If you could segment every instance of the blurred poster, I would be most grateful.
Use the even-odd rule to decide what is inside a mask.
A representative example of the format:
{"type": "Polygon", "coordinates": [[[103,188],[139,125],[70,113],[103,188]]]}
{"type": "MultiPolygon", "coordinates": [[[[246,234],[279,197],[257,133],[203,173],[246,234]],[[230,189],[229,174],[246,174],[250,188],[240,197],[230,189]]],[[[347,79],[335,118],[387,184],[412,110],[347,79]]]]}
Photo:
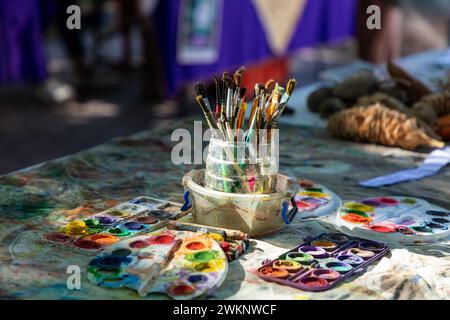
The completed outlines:
{"type": "Polygon", "coordinates": [[[177,60],[179,64],[211,64],[216,62],[219,56],[221,36],[223,0],[181,0],[179,15],[178,31],[177,36],[177,60]]]}
{"type": "Polygon", "coordinates": [[[252,0],[266,35],[266,38],[273,54],[280,56],[285,54],[297,25],[305,7],[307,0],[279,0],[275,1],[271,0],[252,0]]]}

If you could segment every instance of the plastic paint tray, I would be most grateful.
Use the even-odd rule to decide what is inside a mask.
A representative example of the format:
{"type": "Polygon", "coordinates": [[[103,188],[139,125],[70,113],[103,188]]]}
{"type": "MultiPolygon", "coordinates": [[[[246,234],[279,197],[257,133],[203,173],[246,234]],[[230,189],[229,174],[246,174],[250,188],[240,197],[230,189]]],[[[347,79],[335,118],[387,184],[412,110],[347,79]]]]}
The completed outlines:
{"type": "Polygon", "coordinates": [[[311,239],[306,239],[304,243],[284,253],[275,259],[265,262],[258,270],[258,276],[267,281],[274,282],[284,285],[290,286],[302,290],[315,292],[328,290],[333,288],[358,272],[365,270],[367,266],[378,260],[387,253],[389,249],[386,244],[353,237],[338,233],[333,233],[327,234],[325,233],[311,239]]]}
{"type": "Polygon", "coordinates": [[[99,213],[88,216],[83,216],[83,219],[71,221],[64,226],[56,230],[53,230],[44,234],[44,240],[53,244],[60,245],[78,252],[87,254],[96,253],[108,246],[119,241],[144,233],[155,231],[165,226],[168,220],[174,218],[180,211],[180,205],[148,197],[138,197],[125,202],[99,213]],[[76,232],[77,223],[82,231],[84,230],[83,234],[71,234],[67,231],[68,226],[72,226],[76,232]]]}

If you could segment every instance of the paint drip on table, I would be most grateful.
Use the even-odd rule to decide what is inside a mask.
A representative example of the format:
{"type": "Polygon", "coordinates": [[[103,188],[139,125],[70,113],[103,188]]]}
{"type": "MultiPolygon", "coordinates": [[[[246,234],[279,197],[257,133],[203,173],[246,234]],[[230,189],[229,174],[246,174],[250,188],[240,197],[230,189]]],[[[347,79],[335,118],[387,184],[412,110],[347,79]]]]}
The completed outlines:
{"type": "Polygon", "coordinates": [[[211,293],[221,285],[225,279],[228,271],[228,262],[225,254],[217,242],[207,236],[185,231],[166,230],[150,234],[141,235],[126,239],[111,246],[92,260],[87,269],[89,281],[97,285],[107,288],[129,288],[137,291],[139,295],[144,296],[150,293],[163,293],[174,299],[192,299],[211,293]]]}
{"type": "Polygon", "coordinates": [[[330,234],[322,234],[317,237],[310,239],[291,250],[282,254],[275,259],[264,262],[263,266],[258,269],[258,276],[265,280],[289,286],[306,291],[323,291],[331,289],[344,281],[360,270],[364,270],[368,265],[373,263],[385,255],[389,250],[385,244],[381,243],[353,237],[338,233],[332,233],[330,234]]]}
{"type": "Polygon", "coordinates": [[[345,203],[337,215],[336,224],[340,227],[342,232],[356,236],[364,237],[369,239],[391,243],[410,244],[412,245],[433,243],[447,239],[450,235],[449,227],[450,223],[450,211],[429,203],[422,199],[407,197],[376,197],[358,200],[345,203]]]}

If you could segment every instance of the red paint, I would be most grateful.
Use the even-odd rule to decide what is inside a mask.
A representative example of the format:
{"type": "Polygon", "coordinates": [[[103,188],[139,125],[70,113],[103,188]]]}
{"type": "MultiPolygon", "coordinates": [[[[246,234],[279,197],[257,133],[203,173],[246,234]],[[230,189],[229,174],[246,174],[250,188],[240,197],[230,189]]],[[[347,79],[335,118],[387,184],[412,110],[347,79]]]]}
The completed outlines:
{"type": "Polygon", "coordinates": [[[391,198],[379,198],[378,201],[386,205],[395,205],[399,203],[399,201],[395,199],[391,198]]]}
{"type": "Polygon", "coordinates": [[[94,241],[90,240],[82,239],[78,239],[74,244],[78,247],[85,249],[91,250],[100,249],[102,246],[98,243],[94,241]]]}
{"type": "Polygon", "coordinates": [[[220,241],[219,244],[224,252],[228,252],[230,249],[230,243],[225,241],[220,241]]]}
{"type": "Polygon", "coordinates": [[[186,246],[187,249],[192,250],[200,250],[205,248],[205,245],[201,242],[197,241],[193,241],[193,242],[188,243],[186,246]]]}
{"type": "Polygon", "coordinates": [[[319,278],[315,277],[308,277],[300,280],[302,284],[306,285],[306,286],[314,288],[327,286],[329,282],[324,279],[319,278]]]}
{"type": "Polygon", "coordinates": [[[161,234],[163,235],[154,236],[147,239],[148,243],[152,245],[159,244],[169,244],[173,242],[174,238],[174,236],[169,234],[161,234]]]}
{"type": "Polygon", "coordinates": [[[131,242],[129,245],[129,247],[134,248],[140,248],[138,249],[147,247],[151,244],[150,243],[144,240],[138,240],[131,242]]]}
{"type": "Polygon", "coordinates": [[[391,233],[396,232],[397,226],[398,225],[392,224],[375,224],[370,227],[371,230],[382,233],[391,233]]]}
{"type": "Polygon", "coordinates": [[[170,293],[175,296],[190,295],[194,293],[195,291],[193,287],[186,285],[179,285],[171,288],[170,289],[170,293]]]}
{"type": "Polygon", "coordinates": [[[317,206],[314,204],[313,204],[303,201],[296,201],[297,206],[299,210],[313,209],[317,206]]]}
{"type": "Polygon", "coordinates": [[[67,242],[72,238],[63,233],[59,233],[55,232],[55,233],[46,234],[45,237],[46,239],[50,241],[63,243],[66,242],[67,242]]]}

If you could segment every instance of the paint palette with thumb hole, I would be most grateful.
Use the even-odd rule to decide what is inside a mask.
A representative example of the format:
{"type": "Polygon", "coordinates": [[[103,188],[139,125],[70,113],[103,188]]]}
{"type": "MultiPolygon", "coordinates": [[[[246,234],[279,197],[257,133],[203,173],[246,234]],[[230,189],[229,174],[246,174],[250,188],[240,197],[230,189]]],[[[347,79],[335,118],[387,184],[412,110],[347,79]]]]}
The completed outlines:
{"type": "Polygon", "coordinates": [[[44,234],[44,240],[52,244],[60,245],[78,253],[91,254],[95,254],[104,248],[121,240],[127,238],[143,233],[147,233],[162,228],[166,224],[168,220],[174,218],[180,211],[180,205],[148,197],[138,197],[125,202],[102,212],[88,216],[81,213],[81,220],[73,217],[69,219],[60,219],[59,222],[66,222],[53,230],[44,234]]]}
{"type": "Polygon", "coordinates": [[[106,249],[90,262],[87,271],[87,276],[90,282],[105,288],[128,288],[136,291],[141,297],[151,293],[163,293],[174,299],[193,299],[210,293],[219,287],[225,279],[228,271],[228,262],[224,252],[216,241],[203,235],[187,231],[178,231],[167,230],[136,236],[119,242],[106,249]]]}
{"type": "Polygon", "coordinates": [[[304,243],[282,254],[275,259],[263,262],[263,266],[258,269],[258,276],[264,280],[289,286],[306,291],[325,291],[333,288],[357,273],[362,272],[371,264],[383,257],[390,250],[385,244],[358,238],[351,237],[340,233],[333,233],[327,234],[325,233],[311,239],[306,239],[304,243]]]}
{"type": "Polygon", "coordinates": [[[376,197],[358,200],[345,203],[337,214],[335,222],[342,232],[351,235],[388,243],[407,245],[430,244],[450,238],[450,211],[429,203],[422,199],[407,197],[376,197]]]}

